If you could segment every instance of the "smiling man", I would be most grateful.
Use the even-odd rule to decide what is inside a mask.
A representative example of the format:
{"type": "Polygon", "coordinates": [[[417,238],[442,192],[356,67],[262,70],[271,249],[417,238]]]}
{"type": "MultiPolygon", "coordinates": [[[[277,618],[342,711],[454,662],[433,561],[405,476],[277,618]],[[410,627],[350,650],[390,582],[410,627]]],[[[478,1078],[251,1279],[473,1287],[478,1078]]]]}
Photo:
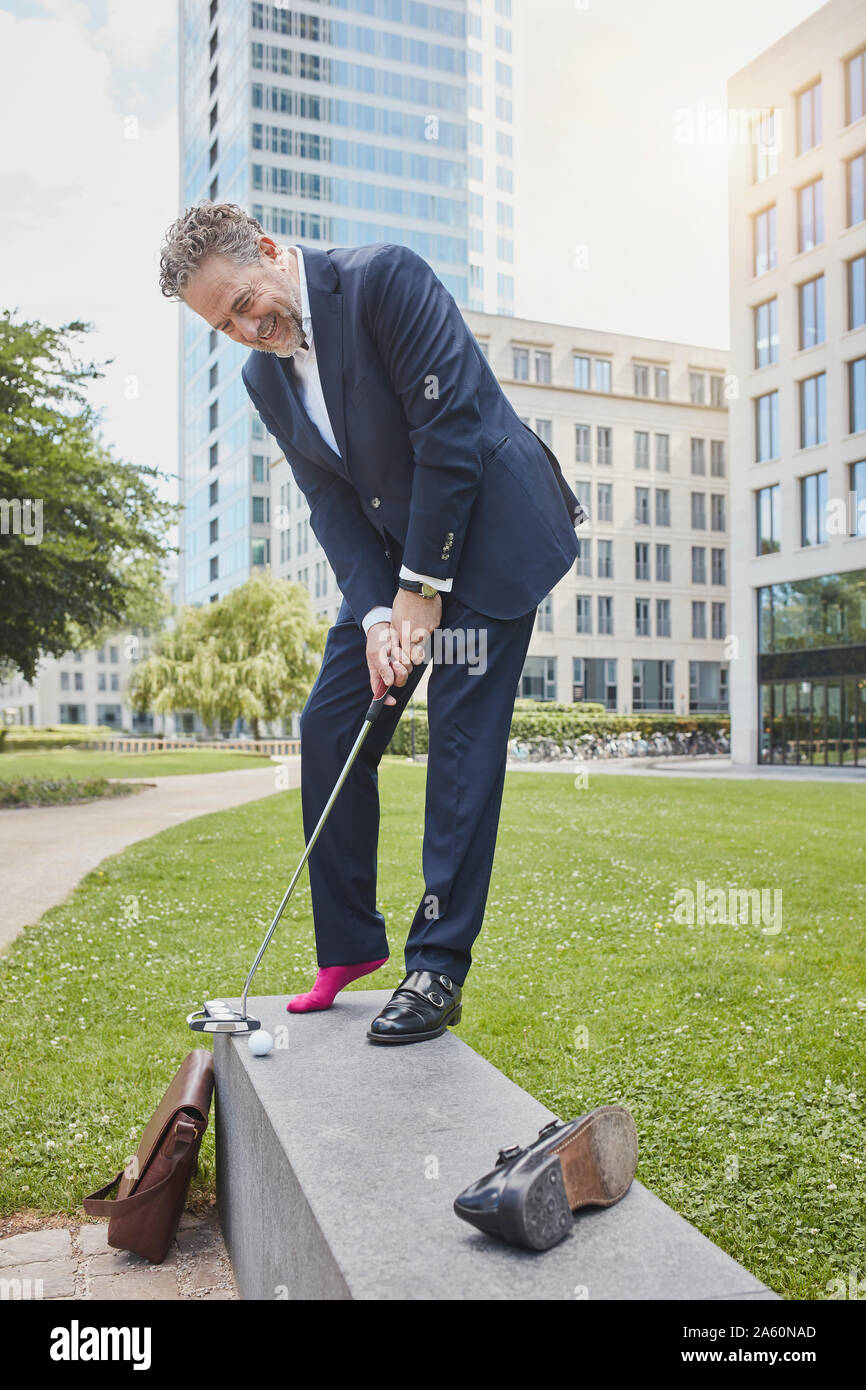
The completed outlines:
{"type": "Polygon", "coordinates": [[[405,246],[385,242],[350,250],[276,244],[254,219],[233,205],[207,203],[188,209],[168,231],[161,258],[161,290],[182,301],[214,328],[252,350],[242,370],[243,382],[266,428],[279,445],[310,508],[310,524],[332,567],[344,600],[327,640],[322,666],[301,717],[303,818],[308,838],[340,772],[379,677],[389,688],[387,707],[372,728],[309,860],[319,972],[312,989],[287,1004],[293,1013],[328,1008],[344,985],[379,968],[389,958],[384,917],[377,907],[378,763],[429,660],[429,746],[423,851],[424,893],[409,927],[405,951],[406,976],[366,1034],[373,1043],[412,1043],[437,1037],[459,1020],[472,945],[481,928],[494,855],[513,704],[538,605],[572,564],[579,550],[575,528],[585,517],[554,456],[515,413],[451,296],[424,260],[405,246]],[[430,656],[432,634],[444,627],[453,643],[430,656]],[[452,659],[454,651],[484,652],[483,662],[452,659]]]}

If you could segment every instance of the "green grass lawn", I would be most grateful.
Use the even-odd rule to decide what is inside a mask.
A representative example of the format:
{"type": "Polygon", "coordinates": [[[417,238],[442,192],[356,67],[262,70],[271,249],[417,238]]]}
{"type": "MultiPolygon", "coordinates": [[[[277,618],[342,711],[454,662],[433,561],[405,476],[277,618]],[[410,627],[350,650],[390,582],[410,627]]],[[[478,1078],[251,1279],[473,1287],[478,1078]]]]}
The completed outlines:
{"type": "MultiPolygon", "coordinates": [[[[826,1298],[827,1281],[863,1268],[866,1245],[863,1064],[866,1002],[862,917],[866,794],[861,786],[594,776],[582,791],[568,774],[510,773],[487,917],[466,991],[461,1037],[564,1118],[611,1101],[629,1105],[639,1126],[641,1180],[769,1285],[787,1297],[826,1298]],[[675,894],[701,880],[711,887],[782,889],[782,929],[675,921],[675,894]]],[[[144,1123],[192,1040],[183,1019],[207,990],[238,991],[302,846],[298,792],[290,792],[172,829],[129,849],[86,877],[72,898],[22,935],[0,963],[3,1134],[0,1138],[0,1210],[72,1211],[133,1152],[144,1123]]],[[[424,770],[386,759],[381,776],[380,903],[391,929],[392,961],[376,978],[376,987],[396,986],[402,975],[401,943],[419,897],[424,770]]],[[[316,965],[305,876],[256,978],[257,993],[290,993],[308,985],[316,965]]],[[[206,1141],[197,1191],[213,1187],[212,1129],[206,1141]]],[[[491,1162],[498,1147],[532,1135],[490,1135],[491,1162]]]]}
{"type": "Polygon", "coordinates": [[[11,752],[0,755],[0,780],[5,781],[32,779],[81,778],[96,776],[111,778],[154,778],[192,773],[208,773],[269,765],[268,757],[251,753],[211,750],[181,750],[174,752],[135,754],[69,750],[59,751],[11,752]]]}

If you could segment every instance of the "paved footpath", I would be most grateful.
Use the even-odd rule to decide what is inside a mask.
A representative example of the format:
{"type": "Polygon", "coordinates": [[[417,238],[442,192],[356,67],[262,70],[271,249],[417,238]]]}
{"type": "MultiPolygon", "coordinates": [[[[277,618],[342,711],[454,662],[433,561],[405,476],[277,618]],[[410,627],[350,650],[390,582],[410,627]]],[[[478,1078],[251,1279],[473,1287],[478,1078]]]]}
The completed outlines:
{"type": "Polygon", "coordinates": [[[220,811],[300,785],[300,757],[289,758],[265,768],[163,777],[131,796],[64,806],[0,810],[0,950],[5,949],[24,927],[34,923],[50,908],[65,900],[83,876],[109,856],[166,828],[205,814],[220,811]],[[282,777],[278,788],[276,778],[281,771],[282,777]]]}
{"type": "Polygon", "coordinates": [[[60,1301],[121,1300],[227,1300],[239,1298],[214,1208],[204,1214],[185,1213],[165,1261],[157,1266],[126,1252],[114,1250],[107,1243],[107,1223],[86,1223],[28,1231],[0,1240],[0,1299],[60,1301]]]}

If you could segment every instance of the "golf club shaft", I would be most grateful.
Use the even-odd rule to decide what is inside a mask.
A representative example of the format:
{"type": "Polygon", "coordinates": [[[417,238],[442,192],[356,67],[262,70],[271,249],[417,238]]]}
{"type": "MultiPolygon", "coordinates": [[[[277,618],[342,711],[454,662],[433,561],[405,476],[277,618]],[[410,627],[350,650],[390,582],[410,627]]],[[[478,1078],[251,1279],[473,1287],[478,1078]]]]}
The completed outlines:
{"type": "Polygon", "coordinates": [[[306,847],[300,861],[253,962],[245,983],[241,1006],[241,1015],[246,1015],[248,993],[254,976],[292,894],[297,882],[324,825],[372,725],[383,708],[388,689],[380,678],[374,698],[365,716],[364,721],[344,766],[306,847]]]}

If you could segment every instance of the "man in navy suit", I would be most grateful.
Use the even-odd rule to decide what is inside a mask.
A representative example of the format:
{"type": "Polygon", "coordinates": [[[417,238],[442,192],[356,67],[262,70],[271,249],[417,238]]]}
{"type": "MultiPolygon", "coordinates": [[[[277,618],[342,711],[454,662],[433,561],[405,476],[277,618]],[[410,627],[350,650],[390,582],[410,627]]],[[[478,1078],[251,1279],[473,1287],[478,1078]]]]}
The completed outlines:
{"type": "Polygon", "coordinates": [[[424,892],[405,942],[406,977],[366,1034],[376,1043],[410,1043],[438,1037],[462,1015],[462,990],[483,916],[493,862],[513,705],[538,605],[570,567],[579,551],[575,528],[585,516],[548,447],[517,417],[449,292],[419,255],[392,242],[330,251],[307,245],[278,246],[241,208],[206,203],[188,210],[170,229],[161,258],[162,293],[180,298],[213,327],[252,349],[242,371],[244,384],[267,430],[279,444],[310,509],[310,523],[332,567],[344,600],[328,636],[322,666],[301,717],[303,818],[309,837],[347,756],[380,676],[390,691],[309,860],[319,971],[313,990],[290,1001],[293,1013],[328,1007],[343,985],[378,968],[389,957],[383,917],[376,904],[379,761],[428,662],[429,747],[423,851],[424,892]]]}

